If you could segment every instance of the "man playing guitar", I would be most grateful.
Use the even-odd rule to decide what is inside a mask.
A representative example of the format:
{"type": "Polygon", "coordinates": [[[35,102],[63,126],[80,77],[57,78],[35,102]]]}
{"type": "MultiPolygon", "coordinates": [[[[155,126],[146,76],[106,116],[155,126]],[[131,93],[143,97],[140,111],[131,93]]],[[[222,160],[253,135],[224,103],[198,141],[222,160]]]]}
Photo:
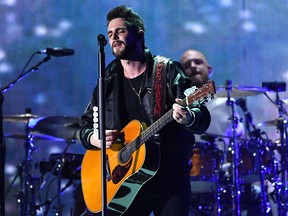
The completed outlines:
{"type": "MultiPolygon", "coordinates": [[[[213,96],[214,90],[214,83],[209,83],[200,90],[193,93],[185,98],[184,90],[191,87],[191,81],[184,73],[180,64],[167,58],[152,55],[145,45],[144,35],[145,31],[144,23],[140,16],[127,6],[117,6],[107,14],[107,27],[109,43],[112,48],[112,53],[116,58],[105,69],[106,76],[105,81],[105,113],[107,161],[106,160],[108,215],[149,216],[152,211],[155,216],[188,216],[190,192],[189,172],[192,167],[189,163],[194,141],[194,133],[199,134],[204,133],[210,123],[210,113],[204,105],[208,97],[213,96]]],[[[101,178],[100,153],[101,143],[94,129],[98,122],[93,121],[93,107],[98,107],[98,90],[96,86],[89,104],[82,117],[83,127],[80,133],[81,141],[87,150],[82,163],[81,179],[83,192],[86,205],[90,212],[101,212],[101,178]]]]}

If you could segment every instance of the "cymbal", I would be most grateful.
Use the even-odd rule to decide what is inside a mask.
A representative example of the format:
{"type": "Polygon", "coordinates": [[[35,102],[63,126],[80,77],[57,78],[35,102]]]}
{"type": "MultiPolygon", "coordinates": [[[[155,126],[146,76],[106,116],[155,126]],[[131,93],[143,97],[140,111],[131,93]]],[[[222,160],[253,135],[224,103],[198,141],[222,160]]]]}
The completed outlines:
{"type": "MultiPolygon", "coordinates": [[[[263,88],[248,86],[243,86],[235,85],[231,87],[230,93],[230,97],[235,98],[245,97],[259,94],[264,93],[267,91],[263,88]]],[[[216,97],[227,97],[228,91],[226,88],[226,86],[222,85],[224,86],[218,86],[216,89],[216,97]]]]}
{"type": "Polygon", "coordinates": [[[76,117],[62,116],[52,116],[50,117],[43,117],[32,121],[29,125],[29,127],[31,127],[33,131],[37,131],[41,133],[49,135],[54,137],[58,137],[67,140],[79,140],[79,134],[81,127],[81,123],[82,125],[80,118],[76,117]]]}
{"type": "MultiPolygon", "coordinates": [[[[43,134],[39,134],[31,133],[31,138],[38,140],[44,140],[61,141],[66,141],[63,139],[59,138],[43,134]]],[[[27,137],[28,136],[24,133],[8,133],[4,135],[6,138],[23,139],[26,139],[27,137]]]]}
{"type": "Polygon", "coordinates": [[[278,118],[271,120],[262,122],[257,125],[260,126],[277,126],[279,122],[287,123],[287,119],[286,119],[282,117],[278,117],[278,118]]]}
{"type": "Polygon", "coordinates": [[[14,122],[29,122],[30,119],[34,119],[40,117],[36,115],[32,115],[31,113],[24,113],[26,114],[12,115],[8,115],[3,117],[4,122],[5,121],[14,122]]]}

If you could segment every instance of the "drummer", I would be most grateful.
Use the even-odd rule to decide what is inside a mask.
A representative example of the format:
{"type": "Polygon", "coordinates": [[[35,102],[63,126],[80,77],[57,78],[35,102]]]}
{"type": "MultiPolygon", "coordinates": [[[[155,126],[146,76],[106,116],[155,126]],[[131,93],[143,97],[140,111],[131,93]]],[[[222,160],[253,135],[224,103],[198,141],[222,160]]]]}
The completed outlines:
{"type": "MultiPolygon", "coordinates": [[[[206,136],[201,136],[196,137],[196,141],[200,142],[203,138],[205,139],[209,139],[209,135],[213,140],[213,137],[224,141],[219,143],[219,146],[225,153],[227,149],[225,148],[228,146],[233,135],[232,125],[232,117],[237,120],[234,122],[235,126],[235,134],[237,137],[244,136],[244,127],[240,119],[239,113],[237,111],[237,107],[234,107],[235,112],[233,114],[231,107],[227,105],[227,98],[223,97],[217,97],[217,92],[215,97],[207,106],[210,112],[211,116],[211,123],[207,131],[205,132],[206,136]]],[[[208,82],[213,73],[213,68],[208,62],[205,56],[200,52],[196,50],[190,49],[185,51],[180,60],[184,70],[188,76],[198,88],[199,87],[208,82]]]]}
{"type": "MultiPolygon", "coordinates": [[[[214,144],[216,148],[220,148],[223,153],[223,163],[221,167],[221,171],[226,172],[229,177],[228,168],[231,168],[231,163],[227,163],[226,158],[227,153],[230,142],[233,137],[233,128],[235,128],[235,136],[238,138],[244,135],[245,130],[243,125],[240,120],[240,116],[235,105],[234,109],[235,111],[233,114],[231,107],[227,105],[227,98],[223,97],[218,97],[216,92],[216,97],[207,105],[211,115],[211,122],[209,127],[204,136],[195,136],[196,142],[201,144],[205,139],[206,143],[212,142],[209,144],[214,144]],[[231,119],[237,119],[234,123],[236,125],[232,127],[232,123],[231,119]]],[[[213,73],[213,68],[208,62],[205,56],[200,52],[196,50],[190,49],[185,51],[180,60],[183,68],[186,73],[197,87],[200,87],[204,84],[208,82],[213,73]]],[[[207,205],[207,200],[211,199],[210,193],[196,194],[192,191],[192,205],[191,209],[197,211],[197,206],[203,206],[207,205]],[[204,200],[205,202],[200,201],[204,200]]],[[[232,201],[229,198],[228,202],[232,201]]],[[[196,212],[195,215],[199,215],[196,212]]],[[[234,101],[234,99],[230,99],[234,101]]]]}

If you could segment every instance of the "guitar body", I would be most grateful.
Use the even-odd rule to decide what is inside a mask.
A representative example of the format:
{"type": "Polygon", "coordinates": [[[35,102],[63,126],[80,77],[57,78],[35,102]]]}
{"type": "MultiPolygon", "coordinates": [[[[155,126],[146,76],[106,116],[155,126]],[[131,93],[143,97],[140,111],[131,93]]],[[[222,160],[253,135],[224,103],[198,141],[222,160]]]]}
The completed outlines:
{"type": "MultiPolygon", "coordinates": [[[[110,215],[120,215],[125,212],[132,202],[143,184],[153,177],[157,170],[159,165],[159,146],[153,144],[149,145],[142,144],[137,150],[128,155],[124,155],[125,161],[119,157],[124,154],[122,151],[123,147],[128,148],[131,142],[143,132],[143,127],[139,121],[135,120],[128,123],[122,131],[124,135],[124,143],[113,143],[110,149],[106,149],[107,195],[107,208],[110,215]],[[147,155],[145,151],[149,152],[147,155]]],[[[102,211],[102,187],[101,154],[101,150],[96,150],[87,150],[82,161],[81,175],[82,187],[85,202],[88,209],[94,213],[102,211]]]]}

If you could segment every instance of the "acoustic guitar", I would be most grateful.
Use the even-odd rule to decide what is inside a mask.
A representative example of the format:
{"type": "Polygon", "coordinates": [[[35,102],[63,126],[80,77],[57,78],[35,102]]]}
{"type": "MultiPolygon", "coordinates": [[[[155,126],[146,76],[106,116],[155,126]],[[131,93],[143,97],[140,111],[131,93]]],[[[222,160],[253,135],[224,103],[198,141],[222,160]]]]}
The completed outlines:
{"type": "MultiPolygon", "coordinates": [[[[119,134],[118,141],[112,144],[110,149],[106,149],[106,161],[107,209],[114,215],[121,215],[126,211],[142,186],[154,176],[159,166],[159,145],[145,145],[145,142],[154,135],[164,126],[172,120],[173,109],[172,108],[151,125],[147,128],[137,120],[133,120],[124,127],[119,134]]],[[[83,194],[86,205],[90,212],[96,213],[102,211],[102,200],[101,149],[95,150],[87,150],[82,161],[81,176],[83,194]]],[[[215,86],[213,80],[207,83],[182,100],[180,104],[184,107],[196,107],[200,105],[204,105],[212,99],[215,93],[215,86]]]]}

